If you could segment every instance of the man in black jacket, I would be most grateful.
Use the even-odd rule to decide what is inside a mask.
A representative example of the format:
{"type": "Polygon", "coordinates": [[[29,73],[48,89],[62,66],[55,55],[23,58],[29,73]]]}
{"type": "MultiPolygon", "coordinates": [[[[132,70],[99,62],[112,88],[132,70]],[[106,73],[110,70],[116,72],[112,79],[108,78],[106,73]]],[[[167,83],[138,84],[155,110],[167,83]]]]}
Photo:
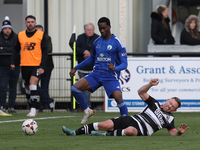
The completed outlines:
{"type": "Polygon", "coordinates": [[[17,35],[12,29],[11,23],[8,16],[6,16],[4,21],[3,22],[2,28],[0,36],[0,54],[1,52],[0,59],[0,107],[2,108],[0,108],[4,113],[6,110],[6,106],[7,88],[9,84],[9,97],[8,108],[8,112],[17,112],[14,110],[14,106],[16,97],[16,91],[17,83],[20,71],[19,62],[19,56],[15,63],[17,65],[16,66],[15,70],[11,70],[10,65],[11,54],[13,53],[15,44],[17,43],[17,35]],[[6,53],[6,54],[2,54],[2,53],[6,53]],[[8,54],[9,52],[10,54],[9,56],[8,54]]]}
{"type": "MultiPolygon", "coordinates": [[[[49,85],[52,69],[53,71],[54,66],[53,62],[52,55],[48,55],[45,67],[44,69],[45,71],[41,76],[41,84],[40,88],[38,85],[38,91],[40,98],[40,105],[39,112],[43,112],[43,108],[44,109],[46,104],[48,104],[50,109],[51,109],[51,112],[53,112],[54,105],[54,101],[51,97],[50,99],[49,92],[49,85]]],[[[52,53],[52,45],[51,38],[48,34],[47,36],[47,40],[46,38],[47,44],[47,51],[48,53],[52,53]]],[[[43,26],[41,25],[37,25],[34,27],[38,30],[43,31],[43,26]]]]}
{"type": "MultiPolygon", "coordinates": [[[[77,48],[77,59],[78,63],[80,63],[84,60],[89,57],[92,51],[92,48],[93,42],[100,36],[94,33],[94,25],[91,23],[89,23],[84,25],[84,31],[86,32],[78,36],[76,44],[77,48]]],[[[91,65],[86,67],[85,67],[78,70],[79,77],[81,78],[87,75],[92,72],[93,68],[93,65],[91,65]]],[[[89,107],[91,108],[90,96],[90,92],[86,90],[87,91],[83,91],[83,94],[86,101],[89,107]]]]}

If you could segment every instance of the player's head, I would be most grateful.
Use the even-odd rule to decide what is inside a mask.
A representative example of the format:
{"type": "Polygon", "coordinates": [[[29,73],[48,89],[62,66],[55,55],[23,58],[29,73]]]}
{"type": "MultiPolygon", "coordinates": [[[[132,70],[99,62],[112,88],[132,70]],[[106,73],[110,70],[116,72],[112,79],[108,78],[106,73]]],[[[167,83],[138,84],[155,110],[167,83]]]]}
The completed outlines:
{"type": "Polygon", "coordinates": [[[2,31],[5,38],[9,38],[12,32],[12,26],[8,16],[7,15],[2,23],[2,31]]]}
{"type": "Polygon", "coordinates": [[[43,31],[43,26],[39,24],[35,26],[35,30],[36,29],[40,31],[43,31]]]}
{"type": "Polygon", "coordinates": [[[27,28],[28,32],[33,32],[35,30],[36,22],[36,18],[34,16],[30,15],[28,15],[25,19],[25,24],[27,28]]]}
{"type": "Polygon", "coordinates": [[[98,24],[99,30],[103,38],[107,39],[107,37],[108,39],[111,34],[110,32],[111,24],[110,26],[110,21],[107,17],[103,17],[98,20],[98,24]]]}
{"type": "Polygon", "coordinates": [[[181,108],[181,103],[180,99],[176,97],[173,97],[169,99],[168,98],[166,102],[163,106],[163,111],[167,112],[171,112],[176,111],[180,106],[181,108]]]}
{"type": "Polygon", "coordinates": [[[106,17],[102,17],[98,20],[98,24],[101,23],[106,23],[109,27],[110,25],[110,20],[106,17]]]}
{"type": "Polygon", "coordinates": [[[94,35],[94,25],[92,23],[88,23],[84,25],[84,29],[85,33],[87,36],[88,37],[90,37],[94,35]]]}

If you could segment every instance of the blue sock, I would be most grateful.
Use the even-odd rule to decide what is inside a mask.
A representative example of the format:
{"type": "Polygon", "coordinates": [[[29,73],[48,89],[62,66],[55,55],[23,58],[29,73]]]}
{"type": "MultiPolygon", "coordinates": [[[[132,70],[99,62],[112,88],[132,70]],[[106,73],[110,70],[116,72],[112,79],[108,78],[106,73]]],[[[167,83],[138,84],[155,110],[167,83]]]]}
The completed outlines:
{"type": "Polygon", "coordinates": [[[128,116],[128,110],[126,104],[123,102],[125,101],[118,103],[117,105],[120,110],[121,117],[122,116],[128,116]]]}
{"type": "Polygon", "coordinates": [[[76,87],[73,85],[71,88],[72,93],[76,100],[81,106],[84,111],[87,107],[88,109],[88,106],[81,91],[76,87]]]}

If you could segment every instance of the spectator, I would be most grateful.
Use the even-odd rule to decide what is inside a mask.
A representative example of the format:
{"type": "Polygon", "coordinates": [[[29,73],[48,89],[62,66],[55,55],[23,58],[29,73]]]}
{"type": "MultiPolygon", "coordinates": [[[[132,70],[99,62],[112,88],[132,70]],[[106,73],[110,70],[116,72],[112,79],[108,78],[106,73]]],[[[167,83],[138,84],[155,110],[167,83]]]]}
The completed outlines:
{"type": "MultiPolygon", "coordinates": [[[[84,31],[86,32],[78,36],[76,44],[77,44],[77,49],[76,54],[77,52],[77,57],[78,63],[80,63],[91,55],[93,42],[100,36],[94,33],[94,25],[91,23],[89,23],[84,25],[84,31]]],[[[84,67],[78,70],[79,77],[81,78],[87,75],[92,72],[94,64],[91,64],[91,65],[84,67]]],[[[89,107],[91,108],[90,96],[90,92],[87,90],[83,91],[82,92],[84,97],[89,107]]]]}
{"type": "Polygon", "coordinates": [[[160,5],[156,7],[156,12],[152,12],[151,15],[152,20],[151,29],[151,37],[154,41],[155,44],[174,44],[175,42],[174,37],[172,36],[169,24],[170,21],[168,17],[169,11],[168,13],[168,8],[164,5],[160,5]]]}
{"type": "Polygon", "coordinates": [[[185,21],[188,16],[192,14],[195,15],[199,16],[198,15],[199,11],[198,7],[200,7],[200,1],[198,0],[178,0],[177,3],[178,16],[180,21],[184,24],[185,24],[185,21]]]}
{"type": "MultiPolygon", "coordinates": [[[[53,55],[48,55],[46,63],[44,70],[44,72],[41,76],[41,87],[38,86],[38,91],[40,98],[40,105],[39,112],[43,112],[43,108],[44,109],[46,104],[48,104],[48,105],[51,110],[52,113],[53,111],[54,105],[54,101],[53,99],[49,97],[49,83],[51,75],[51,73],[54,67],[52,56],[53,55]]],[[[51,37],[47,35],[47,51],[48,53],[52,53],[52,46],[51,37]]],[[[43,31],[43,26],[41,25],[37,25],[34,27],[38,30],[43,31]]]]}
{"type": "Polygon", "coordinates": [[[28,29],[20,32],[19,31],[17,43],[11,59],[11,67],[14,71],[15,67],[14,60],[18,55],[21,48],[20,59],[20,64],[22,73],[22,77],[25,85],[25,89],[27,100],[30,105],[31,109],[28,115],[27,113],[28,118],[29,117],[35,117],[36,115],[36,109],[38,97],[37,85],[40,77],[40,75],[44,73],[44,69],[47,57],[47,50],[46,35],[41,31],[36,30],[35,27],[36,23],[36,19],[34,16],[30,15],[25,18],[25,24],[27,28],[28,29]]]}
{"type": "Polygon", "coordinates": [[[14,50],[14,46],[16,45],[17,41],[17,34],[12,30],[12,26],[8,16],[6,16],[4,21],[3,22],[2,28],[0,36],[0,53],[10,53],[10,55],[1,55],[0,58],[0,106],[1,108],[0,109],[5,112],[6,110],[6,106],[7,90],[8,84],[9,86],[9,95],[8,108],[8,112],[14,113],[15,112],[16,112],[14,108],[16,96],[16,91],[17,83],[20,71],[19,60],[19,52],[16,61],[16,68],[15,70],[11,70],[10,65],[11,54],[12,54],[14,50]]]}
{"type": "Polygon", "coordinates": [[[198,16],[194,15],[190,15],[186,20],[185,23],[184,28],[181,33],[180,39],[180,43],[182,44],[189,45],[200,45],[200,34],[198,30],[199,28],[199,20],[198,16]]]}

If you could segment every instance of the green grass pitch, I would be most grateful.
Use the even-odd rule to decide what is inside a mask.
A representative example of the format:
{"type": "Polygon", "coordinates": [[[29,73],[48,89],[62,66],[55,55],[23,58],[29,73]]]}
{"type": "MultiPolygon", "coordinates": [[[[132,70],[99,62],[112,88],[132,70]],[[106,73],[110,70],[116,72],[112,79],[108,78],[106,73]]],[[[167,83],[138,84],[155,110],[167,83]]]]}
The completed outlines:
{"type": "MultiPolygon", "coordinates": [[[[186,123],[190,128],[181,136],[169,136],[168,131],[165,129],[157,132],[151,136],[129,137],[116,137],[92,136],[88,135],[74,136],[66,136],[62,131],[62,126],[64,125],[69,128],[74,129],[81,127],[80,122],[84,114],[78,111],[74,116],[72,112],[59,113],[58,111],[53,113],[38,113],[37,117],[34,118],[38,124],[39,128],[36,134],[31,136],[25,135],[21,128],[23,121],[22,119],[28,119],[25,113],[17,113],[10,117],[0,117],[0,150],[119,150],[123,149],[130,150],[172,150],[196,150],[200,148],[200,112],[186,113],[174,113],[175,118],[175,122],[176,128],[182,123],[186,123]]],[[[90,118],[89,123],[96,122],[104,121],[113,117],[119,116],[119,113],[114,113],[96,112],[95,115],[90,118]]],[[[129,112],[129,115],[133,115],[134,113],[129,112]]]]}

